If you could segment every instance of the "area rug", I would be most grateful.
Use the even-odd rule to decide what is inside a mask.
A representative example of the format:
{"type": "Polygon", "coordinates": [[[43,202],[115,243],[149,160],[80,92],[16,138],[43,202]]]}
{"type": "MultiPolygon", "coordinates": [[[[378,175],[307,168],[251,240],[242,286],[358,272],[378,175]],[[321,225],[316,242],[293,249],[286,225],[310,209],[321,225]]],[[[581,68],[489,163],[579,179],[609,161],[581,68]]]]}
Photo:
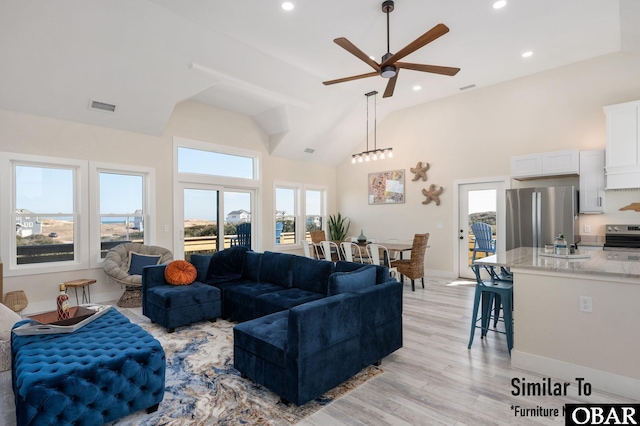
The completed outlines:
{"type": "Polygon", "coordinates": [[[109,425],[236,425],[240,424],[257,425],[292,425],[373,377],[383,373],[379,367],[370,366],[346,382],[317,399],[299,407],[294,404],[282,404],[278,395],[248,379],[241,378],[240,373],[233,368],[233,323],[220,319],[213,323],[204,322],[181,328],[170,334],[162,327],[126,310],[121,310],[129,319],[139,324],[157,339],[165,350],[167,362],[165,395],[157,412],[149,414],[141,411],[115,421],[109,425]]]}

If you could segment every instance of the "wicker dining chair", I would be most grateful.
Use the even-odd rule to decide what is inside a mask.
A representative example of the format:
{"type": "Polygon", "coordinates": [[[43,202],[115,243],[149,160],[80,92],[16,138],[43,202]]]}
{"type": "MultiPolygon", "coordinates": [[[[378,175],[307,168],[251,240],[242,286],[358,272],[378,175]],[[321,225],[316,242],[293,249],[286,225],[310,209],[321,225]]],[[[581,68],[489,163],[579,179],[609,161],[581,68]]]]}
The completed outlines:
{"type": "Polygon", "coordinates": [[[316,253],[319,259],[320,259],[324,258],[323,253],[323,251],[321,245],[322,241],[326,241],[326,235],[324,230],[317,230],[313,231],[310,231],[310,235],[312,243],[314,244],[316,253]]]}
{"type": "Polygon", "coordinates": [[[410,259],[404,259],[396,260],[391,262],[391,267],[395,267],[401,276],[401,282],[403,282],[403,276],[406,276],[411,279],[412,291],[415,291],[415,279],[421,278],[422,282],[422,286],[424,289],[424,260],[429,234],[415,234],[411,251],[411,255],[410,259]]]}

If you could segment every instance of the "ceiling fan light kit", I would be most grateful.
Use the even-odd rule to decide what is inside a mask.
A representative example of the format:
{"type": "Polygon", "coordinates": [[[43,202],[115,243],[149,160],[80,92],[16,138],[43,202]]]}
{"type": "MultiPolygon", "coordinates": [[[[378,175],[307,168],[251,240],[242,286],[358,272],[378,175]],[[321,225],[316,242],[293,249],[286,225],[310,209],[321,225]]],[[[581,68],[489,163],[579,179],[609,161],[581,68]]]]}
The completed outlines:
{"type": "Polygon", "coordinates": [[[391,158],[393,157],[393,148],[387,148],[377,149],[377,103],[376,101],[377,97],[374,97],[374,149],[369,150],[369,98],[378,94],[378,91],[372,91],[365,94],[367,98],[367,121],[366,144],[367,150],[357,154],[352,154],[352,164],[373,161],[380,159],[391,158]]]}
{"type": "Polygon", "coordinates": [[[343,37],[334,39],[335,43],[373,68],[376,71],[363,74],[323,82],[324,85],[330,85],[379,75],[389,80],[382,98],[391,97],[394,91],[400,68],[423,72],[452,76],[456,75],[460,70],[460,68],[447,67],[430,65],[398,62],[403,58],[449,32],[449,28],[441,22],[394,54],[390,53],[390,46],[389,15],[394,9],[394,0],[385,0],[382,4],[382,11],[386,14],[387,26],[387,52],[382,56],[382,60],[379,64],[371,57],[366,54],[347,39],[343,37]]]}

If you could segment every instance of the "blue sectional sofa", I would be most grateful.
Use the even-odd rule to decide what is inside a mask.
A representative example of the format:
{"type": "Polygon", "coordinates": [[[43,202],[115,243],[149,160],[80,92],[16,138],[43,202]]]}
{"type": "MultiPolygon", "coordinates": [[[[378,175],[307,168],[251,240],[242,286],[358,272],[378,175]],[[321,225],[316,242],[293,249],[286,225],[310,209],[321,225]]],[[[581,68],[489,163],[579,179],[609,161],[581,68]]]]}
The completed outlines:
{"type": "MultiPolygon", "coordinates": [[[[277,393],[284,400],[301,405],[319,396],[348,379],[369,365],[376,363],[402,346],[402,285],[394,279],[390,278],[388,268],[341,261],[336,263],[283,253],[269,252],[261,253],[233,248],[211,255],[191,255],[191,262],[198,272],[196,285],[213,285],[221,291],[222,316],[240,323],[234,327],[234,367],[247,377],[277,393]]],[[[162,281],[161,274],[151,272],[162,265],[146,267],[143,276],[143,288],[157,285],[156,281],[162,281]]],[[[143,306],[147,303],[143,294],[143,306]]]]}

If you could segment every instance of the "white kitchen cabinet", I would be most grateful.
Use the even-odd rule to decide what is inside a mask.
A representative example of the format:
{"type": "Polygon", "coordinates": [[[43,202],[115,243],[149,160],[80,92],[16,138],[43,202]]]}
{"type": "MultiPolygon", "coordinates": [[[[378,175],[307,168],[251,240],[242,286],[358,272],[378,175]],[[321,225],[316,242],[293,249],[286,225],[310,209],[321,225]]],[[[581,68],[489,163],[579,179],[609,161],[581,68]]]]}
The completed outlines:
{"type": "Polygon", "coordinates": [[[542,174],[542,154],[533,154],[529,155],[513,156],[511,159],[511,176],[515,179],[539,176],[542,174]]]}
{"type": "Polygon", "coordinates": [[[589,214],[600,213],[604,213],[605,177],[605,150],[580,151],[579,171],[580,169],[579,186],[579,205],[580,213],[589,214]]]}
{"type": "Polygon", "coordinates": [[[634,101],[605,107],[607,139],[606,152],[606,189],[625,189],[640,188],[640,101],[634,101]]]}
{"type": "Polygon", "coordinates": [[[519,180],[559,176],[577,176],[579,173],[579,152],[576,148],[572,150],[554,151],[528,155],[517,156],[513,156],[511,160],[511,172],[512,178],[519,180]]]}

